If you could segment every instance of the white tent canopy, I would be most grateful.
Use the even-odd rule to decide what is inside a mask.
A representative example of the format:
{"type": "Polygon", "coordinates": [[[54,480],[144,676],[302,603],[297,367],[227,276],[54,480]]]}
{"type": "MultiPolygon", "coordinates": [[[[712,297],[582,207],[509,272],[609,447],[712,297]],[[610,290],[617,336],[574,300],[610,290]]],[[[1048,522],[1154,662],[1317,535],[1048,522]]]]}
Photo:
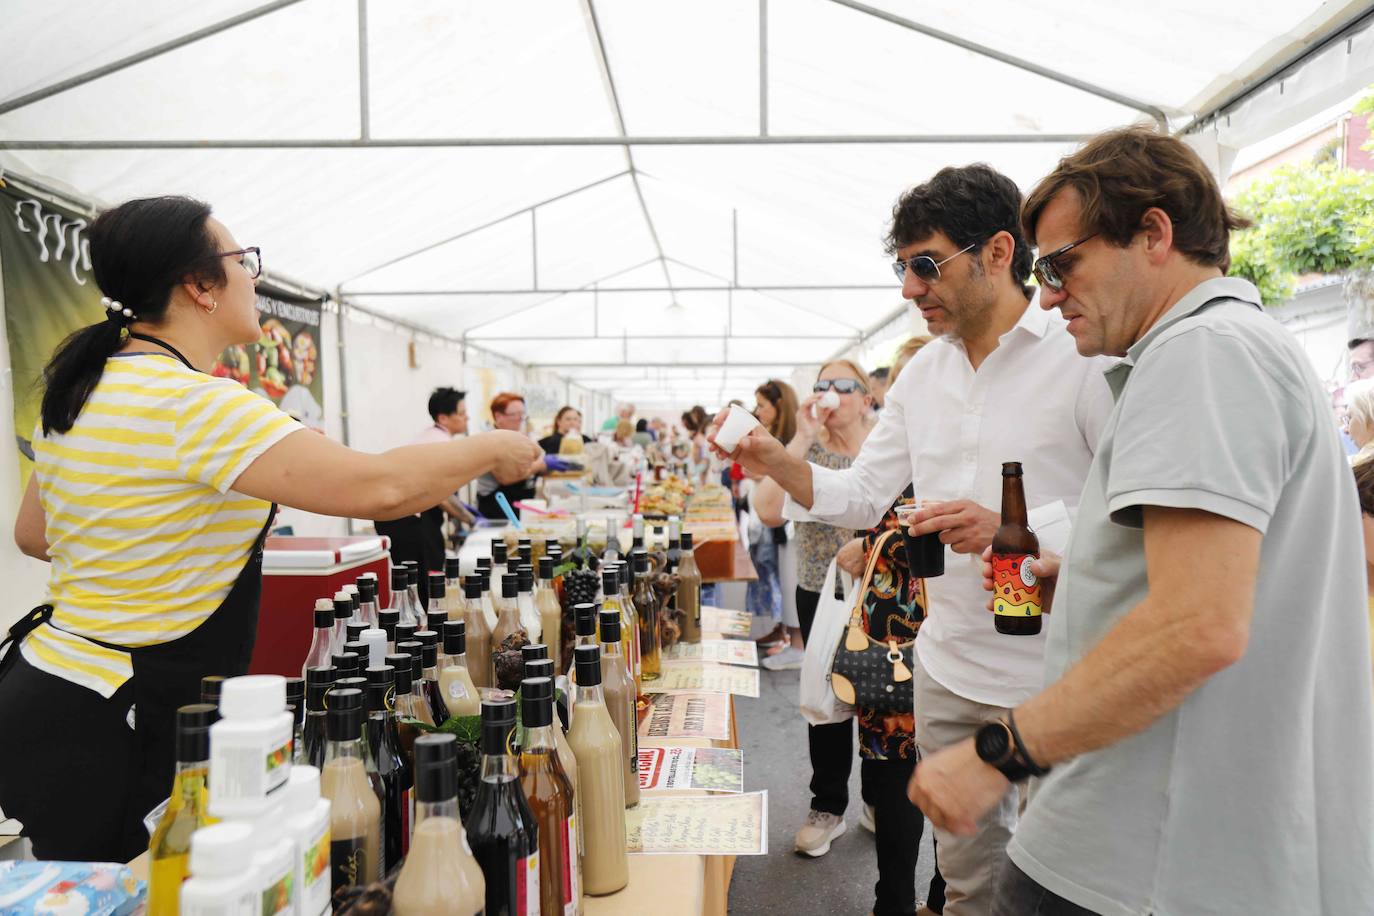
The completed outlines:
{"type": "Polygon", "coordinates": [[[363,308],[645,405],[677,406],[745,395],[762,379],[855,347],[904,308],[880,244],[897,193],[947,164],[987,161],[1027,187],[1083,136],[1136,119],[1179,129],[1199,120],[1215,153],[1374,80],[1367,4],[1332,0],[1157,2],[834,0],[517,0],[203,0],[195,5],[163,0],[4,0],[0,52],[0,162],[106,204],[143,194],[186,193],[208,200],[244,245],[261,245],[269,268],[363,308]]]}

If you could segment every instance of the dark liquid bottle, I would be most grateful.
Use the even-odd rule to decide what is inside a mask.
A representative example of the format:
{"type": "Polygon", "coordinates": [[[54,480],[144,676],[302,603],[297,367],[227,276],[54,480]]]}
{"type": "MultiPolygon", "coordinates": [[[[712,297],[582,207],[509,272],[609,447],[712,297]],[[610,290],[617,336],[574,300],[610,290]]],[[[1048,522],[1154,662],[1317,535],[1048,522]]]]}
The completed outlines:
{"type": "Polygon", "coordinates": [[[587,528],[586,521],[580,516],[577,521],[576,538],[576,544],[569,556],[569,561],[577,568],[595,570],[599,568],[599,562],[592,550],[587,546],[587,528]]]}
{"type": "Polygon", "coordinates": [[[537,822],[540,845],[540,892],[542,913],[576,912],[580,901],[579,883],[577,879],[578,847],[573,787],[559,760],[554,734],[553,683],[549,678],[527,678],[522,681],[522,722],[526,730],[526,739],[520,753],[521,786],[537,822]]]}
{"type": "Polygon", "coordinates": [[[423,695],[430,708],[433,720],[437,724],[442,724],[449,718],[450,714],[442,694],[439,676],[437,639],[439,634],[429,631],[423,631],[415,635],[422,645],[422,687],[423,695]]]}
{"type": "Polygon", "coordinates": [[[334,683],[337,676],[337,669],[329,666],[309,668],[306,672],[306,713],[302,728],[303,755],[300,762],[319,768],[323,768],[327,741],[327,726],[326,695],[334,683]]]}
{"type": "Polygon", "coordinates": [[[394,687],[394,669],[390,665],[367,669],[367,717],[365,725],[365,746],[383,787],[382,804],[382,833],[384,872],[389,873],[402,859],[408,849],[410,835],[413,780],[409,764],[400,752],[399,737],[389,703],[394,687]]]}
{"type": "Polygon", "coordinates": [[[538,830],[533,813],[521,789],[518,765],[514,756],[515,702],[511,699],[484,701],[482,705],[482,749],[481,780],[467,825],[471,847],[486,880],[486,916],[537,916],[540,912],[540,864],[538,830]]]}
{"type": "Polygon", "coordinates": [[[992,558],[994,589],[993,602],[996,632],[1009,635],[1034,635],[1040,633],[1042,624],[1041,585],[1029,567],[1030,559],[1039,557],[1039,541],[1028,525],[1021,464],[1017,462],[1003,463],[1003,487],[1001,524],[992,541],[992,558]]]}

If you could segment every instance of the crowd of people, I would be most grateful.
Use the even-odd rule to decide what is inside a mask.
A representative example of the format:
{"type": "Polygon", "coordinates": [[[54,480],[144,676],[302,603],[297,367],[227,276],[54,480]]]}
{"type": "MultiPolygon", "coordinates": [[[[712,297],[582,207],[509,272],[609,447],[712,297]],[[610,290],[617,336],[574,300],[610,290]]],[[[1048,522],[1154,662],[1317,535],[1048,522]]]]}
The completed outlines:
{"type": "Polygon", "coordinates": [[[377,521],[403,559],[442,565],[445,519],[468,526],[534,494],[534,481],[592,447],[666,459],[693,477],[733,488],[758,576],[746,593],[773,671],[801,665],[832,568],[869,584],[852,595],[864,634],[889,646],[914,639],[911,709],[856,705],[854,721],[807,726],[811,807],[794,840],[797,853],[819,858],[843,832],[857,743],[865,824],[876,836],[875,916],[1068,914],[1365,913],[1374,901],[1374,379],[1374,339],[1353,339],[1342,429],[1301,347],[1263,308],[1253,285],[1228,276],[1230,232],[1244,226],[1199,158],[1182,141],[1139,127],[1098,135],[1066,158],[1028,194],[986,164],[945,168],[898,198],[885,242],[894,270],[932,335],[908,340],[885,370],[836,359],[821,366],[802,396],[785,379],[765,379],[754,392],[755,427],[728,454],[713,445],[720,415],[694,405],[673,424],[622,405],[591,438],[571,405],[533,431],[524,397],[507,391],[488,403],[493,431],[472,435],[465,392],[439,387],[428,400],[432,425],[401,448],[370,456],[304,432],[273,405],[203,371],[224,347],[257,339],[252,287],[261,265],[203,205],[179,197],[129,202],[91,225],[91,260],[111,317],[69,339],[49,365],[35,472],[15,527],[21,549],[54,565],[49,601],[10,632],[18,647],[0,662],[0,731],[17,744],[43,741],[46,753],[0,755],[0,806],[28,825],[40,856],[129,859],[142,843],[139,820],[171,781],[171,710],[196,698],[201,673],[245,671],[256,613],[261,541],[275,504],[377,521]],[[1006,636],[991,622],[991,559],[1007,462],[1018,462],[1041,554],[1021,575],[1042,586],[1045,633],[1006,636]],[[915,501],[905,534],[938,537],[947,552],[941,576],[917,576],[898,536],[897,507],[915,501]],[[95,767],[131,787],[127,797],[92,798],[63,792],[95,767]],[[925,819],[935,834],[936,876],[919,896],[914,879],[925,819]],[[205,417],[235,435],[206,434],[205,417]],[[475,482],[475,506],[455,495],[475,482]]]}

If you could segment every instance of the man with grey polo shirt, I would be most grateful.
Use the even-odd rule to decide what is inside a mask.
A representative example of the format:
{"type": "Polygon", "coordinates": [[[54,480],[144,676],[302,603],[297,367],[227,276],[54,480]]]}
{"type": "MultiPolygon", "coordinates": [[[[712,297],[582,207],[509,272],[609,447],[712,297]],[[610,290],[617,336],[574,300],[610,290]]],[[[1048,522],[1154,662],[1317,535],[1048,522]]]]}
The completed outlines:
{"type": "Polygon", "coordinates": [[[1374,724],[1359,508],[1319,383],[1297,341],[1263,311],[1251,284],[1226,277],[1229,232],[1245,223],[1230,212],[1201,160],[1182,142],[1143,127],[1100,135],[1061,163],[1028,198],[1022,220],[1043,254],[1036,264],[1044,306],[1060,308],[1081,353],[1123,356],[1106,374],[1116,402],[1086,483],[1050,617],[1046,689],[974,737],[923,762],[913,778],[913,797],[934,822],[962,831],[1016,779],[1039,775],[999,876],[995,913],[1203,916],[1207,914],[1364,914],[1374,911],[1374,724]]]}

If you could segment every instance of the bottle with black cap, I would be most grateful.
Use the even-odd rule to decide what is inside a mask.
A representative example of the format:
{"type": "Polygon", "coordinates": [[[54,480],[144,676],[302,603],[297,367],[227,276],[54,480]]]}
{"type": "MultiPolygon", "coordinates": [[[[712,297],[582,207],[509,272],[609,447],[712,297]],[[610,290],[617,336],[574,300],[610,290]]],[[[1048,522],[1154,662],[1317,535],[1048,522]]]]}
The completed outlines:
{"type": "Polygon", "coordinates": [[[409,765],[400,751],[398,738],[388,703],[394,687],[394,669],[388,665],[367,669],[366,703],[367,711],[364,739],[365,749],[370,761],[370,770],[375,770],[382,786],[382,816],[383,874],[389,873],[405,856],[409,838],[411,775],[409,765]]]}
{"type": "Polygon", "coordinates": [[[450,620],[443,624],[443,654],[440,659],[439,688],[450,716],[468,716],[480,714],[480,695],[468,669],[466,647],[466,625],[464,620],[450,620]]]}
{"type": "Polygon", "coordinates": [[[680,546],[680,560],[677,572],[679,579],[676,597],[676,608],[683,614],[682,641],[689,643],[699,643],[701,639],[700,617],[702,578],[694,556],[692,532],[685,531],[681,533],[680,546]]]}
{"type": "Polygon", "coordinates": [[[487,620],[489,629],[494,630],[498,620],[496,605],[501,587],[499,579],[495,578],[490,570],[485,570],[478,578],[481,588],[481,600],[483,612],[487,620]]]}
{"type": "Polygon", "coordinates": [[[542,632],[540,615],[534,600],[534,578],[533,571],[530,567],[522,565],[517,567],[517,605],[521,627],[525,630],[528,640],[538,641],[542,632]]]}
{"type": "Polygon", "coordinates": [[[388,651],[394,652],[396,628],[400,621],[400,612],[393,609],[378,610],[378,628],[382,629],[386,635],[388,651]]]}
{"type": "Polygon", "coordinates": [[[457,556],[446,555],[444,565],[444,573],[446,581],[447,610],[451,619],[455,618],[454,611],[458,599],[461,595],[461,561],[457,556]]]}
{"type": "Polygon", "coordinates": [[[342,652],[331,656],[331,664],[338,672],[338,677],[348,677],[355,676],[361,665],[361,658],[356,652],[342,652]]]}
{"type": "Polygon", "coordinates": [[[533,566],[533,547],[532,540],[529,536],[521,535],[517,541],[517,552],[521,565],[533,566]]]}
{"type": "Polygon", "coordinates": [[[361,602],[360,609],[360,616],[364,624],[369,628],[376,627],[378,622],[377,614],[378,582],[374,574],[366,573],[356,579],[361,602]]]}
{"type": "MultiPolygon", "coordinates": [[[[344,690],[357,690],[362,698],[364,713],[364,724],[366,720],[366,693],[369,680],[360,674],[337,678],[326,697],[326,704],[330,705],[335,694],[344,690]]],[[[363,759],[368,780],[380,804],[384,801],[384,787],[373,757],[368,748],[366,729],[362,737],[363,759]]]]}
{"type": "Polygon", "coordinates": [[[406,570],[407,576],[407,590],[410,603],[413,610],[417,625],[421,623],[423,614],[426,604],[420,589],[422,574],[419,561],[407,560],[402,564],[406,570]]]}
{"type": "Polygon", "coordinates": [[[463,585],[463,599],[462,618],[466,625],[465,631],[469,660],[468,670],[476,687],[491,687],[494,683],[491,658],[491,641],[492,631],[487,620],[483,604],[483,578],[475,575],[467,578],[463,585]]]}
{"type": "Polygon", "coordinates": [[[638,635],[641,682],[657,680],[661,674],[661,649],[658,606],[658,602],[650,581],[650,561],[646,551],[640,550],[633,553],[634,579],[633,601],[638,620],[638,635]]]}
{"type": "Polygon", "coordinates": [[[442,622],[447,619],[448,604],[446,594],[446,578],[442,572],[430,572],[427,577],[428,594],[424,622],[424,628],[435,632],[439,632],[442,622]]]}
{"type": "Polygon", "coordinates": [[[302,677],[305,670],[312,667],[321,667],[330,665],[330,657],[334,652],[332,639],[334,622],[334,612],[332,599],[321,598],[316,601],[313,617],[314,626],[311,643],[302,667],[302,677]]]}
{"type": "Polygon", "coordinates": [[[349,643],[358,642],[361,638],[361,634],[368,629],[367,625],[361,622],[350,622],[345,626],[346,634],[346,639],[345,648],[349,643]]]}
{"type": "Polygon", "coordinates": [[[391,596],[391,604],[389,610],[397,611],[399,623],[413,624],[418,622],[416,613],[410,602],[408,586],[408,573],[406,567],[399,565],[392,567],[390,576],[391,596]]]}
{"type": "Polygon", "coordinates": [[[431,711],[435,724],[441,724],[449,719],[449,712],[440,688],[438,662],[438,634],[427,630],[415,633],[415,638],[421,645],[421,692],[431,711]]]}
{"type": "Polygon", "coordinates": [[[357,656],[357,661],[354,676],[361,676],[368,664],[370,657],[370,647],[360,639],[355,641],[351,641],[345,644],[344,649],[344,654],[352,654],[357,656]]]}
{"type": "Polygon", "coordinates": [[[632,677],[638,682],[638,662],[637,617],[632,601],[621,591],[620,580],[620,570],[623,564],[616,563],[604,571],[602,584],[603,600],[601,611],[614,610],[618,612],[621,622],[620,630],[623,655],[632,677]]]}
{"type": "Polygon", "coordinates": [[[362,617],[361,610],[361,596],[360,591],[356,583],[349,583],[342,586],[340,590],[347,594],[352,602],[353,606],[352,614],[350,620],[350,624],[361,624],[365,627],[366,625],[362,617]]]}
{"type": "Polygon", "coordinates": [[[581,603],[573,606],[575,637],[573,660],[569,667],[568,676],[576,683],[576,673],[575,652],[577,647],[597,645],[597,622],[598,606],[591,603],[581,603]]]}
{"type": "Polygon", "coordinates": [[[501,584],[501,598],[498,606],[498,622],[492,636],[492,652],[496,652],[507,638],[518,633],[523,633],[517,600],[518,592],[518,574],[509,574],[502,577],[501,584]]]}
{"type": "Polygon", "coordinates": [[[534,598],[540,621],[541,641],[552,648],[552,652],[561,656],[562,628],[562,608],[553,583],[554,558],[547,555],[539,559],[539,575],[534,598]]]}
{"type": "Polygon", "coordinates": [[[513,754],[516,713],[514,699],[484,700],[482,705],[481,778],[467,825],[471,845],[486,880],[486,916],[533,916],[540,913],[540,858],[538,830],[533,813],[520,788],[518,764],[513,754]]]}
{"type": "Polygon", "coordinates": [[[625,806],[629,808],[639,804],[640,788],[638,778],[637,718],[635,685],[629,674],[622,651],[619,629],[620,623],[613,612],[603,610],[601,614],[600,638],[603,699],[620,736],[625,753],[625,806]]]}
{"type": "Polygon", "coordinates": [[[512,572],[508,567],[508,549],[504,540],[496,539],[491,542],[491,560],[490,575],[493,588],[498,588],[504,576],[512,572]]]}
{"type": "Polygon", "coordinates": [[[565,732],[565,724],[570,718],[567,703],[571,702],[570,696],[560,701],[557,690],[557,677],[554,662],[546,657],[525,660],[524,665],[525,678],[538,677],[546,677],[555,683],[554,705],[555,709],[554,733],[560,761],[576,792],[577,778],[577,768],[574,754],[567,742],[565,732]]]}
{"type": "Polygon", "coordinates": [[[538,829],[541,868],[540,881],[541,913],[576,913],[580,903],[580,884],[577,873],[578,845],[573,786],[558,757],[554,736],[553,681],[548,677],[525,678],[521,685],[522,723],[526,731],[520,754],[520,777],[522,791],[533,813],[538,829]]]}
{"type": "Polygon", "coordinates": [[[333,892],[342,888],[367,884],[381,877],[382,858],[381,853],[381,806],[367,776],[362,745],[363,721],[363,697],[360,690],[345,688],[332,691],[329,698],[328,723],[328,744],[325,764],[321,773],[321,795],[331,802],[330,859],[333,892]]]}
{"type": "Polygon", "coordinates": [[[293,764],[303,742],[303,729],[305,710],[305,682],[304,677],[287,677],[286,682],[286,692],[287,708],[293,717],[293,751],[292,760],[293,764]]]}
{"type": "Polygon", "coordinates": [[[416,624],[403,622],[397,624],[395,632],[395,643],[398,647],[401,643],[414,640],[414,635],[420,629],[416,624]]]}
{"type": "Polygon", "coordinates": [[[335,619],[331,635],[331,651],[335,654],[342,652],[344,644],[348,641],[346,628],[353,615],[353,605],[351,597],[345,592],[339,591],[334,594],[332,601],[335,615],[335,619]]]}
{"type": "Polygon", "coordinates": [[[420,730],[416,726],[407,724],[407,720],[415,720],[431,726],[435,724],[428,705],[414,689],[419,669],[420,659],[418,655],[412,656],[410,649],[420,652],[422,648],[418,642],[411,641],[398,646],[398,653],[386,657],[387,664],[395,668],[395,688],[393,706],[399,720],[398,729],[403,754],[413,763],[412,747],[420,730]]]}
{"type": "Polygon", "coordinates": [[[585,892],[592,895],[614,894],[628,883],[628,865],[625,841],[625,757],[619,734],[605,706],[601,683],[600,649],[595,646],[579,646],[574,651],[577,674],[576,699],[568,738],[578,762],[578,792],[580,796],[584,855],[583,875],[585,892]]]}
{"type": "Polygon", "coordinates": [[[302,741],[295,761],[321,768],[324,762],[327,740],[327,728],[326,697],[338,675],[338,669],[332,666],[320,666],[307,669],[305,678],[306,686],[306,712],[302,730],[302,741]]]}
{"type": "Polygon", "coordinates": [[[460,817],[457,795],[457,761],[455,736],[447,734],[427,734],[418,739],[415,746],[416,764],[415,776],[416,822],[412,844],[392,894],[392,908],[398,916],[482,916],[486,905],[486,882],[470,848],[460,817]]]}
{"type": "Polygon", "coordinates": [[[193,704],[177,708],[176,716],[176,770],[170,796],[166,808],[151,835],[149,845],[149,889],[148,912],[152,914],[174,914],[178,912],[181,884],[188,877],[191,834],[212,821],[208,812],[208,778],[210,751],[209,730],[217,716],[217,709],[209,704],[193,704]]]}
{"type": "Polygon", "coordinates": [[[219,717],[219,705],[223,684],[226,679],[224,676],[210,675],[201,678],[200,693],[200,702],[215,707],[214,719],[217,721],[219,717]]]}

